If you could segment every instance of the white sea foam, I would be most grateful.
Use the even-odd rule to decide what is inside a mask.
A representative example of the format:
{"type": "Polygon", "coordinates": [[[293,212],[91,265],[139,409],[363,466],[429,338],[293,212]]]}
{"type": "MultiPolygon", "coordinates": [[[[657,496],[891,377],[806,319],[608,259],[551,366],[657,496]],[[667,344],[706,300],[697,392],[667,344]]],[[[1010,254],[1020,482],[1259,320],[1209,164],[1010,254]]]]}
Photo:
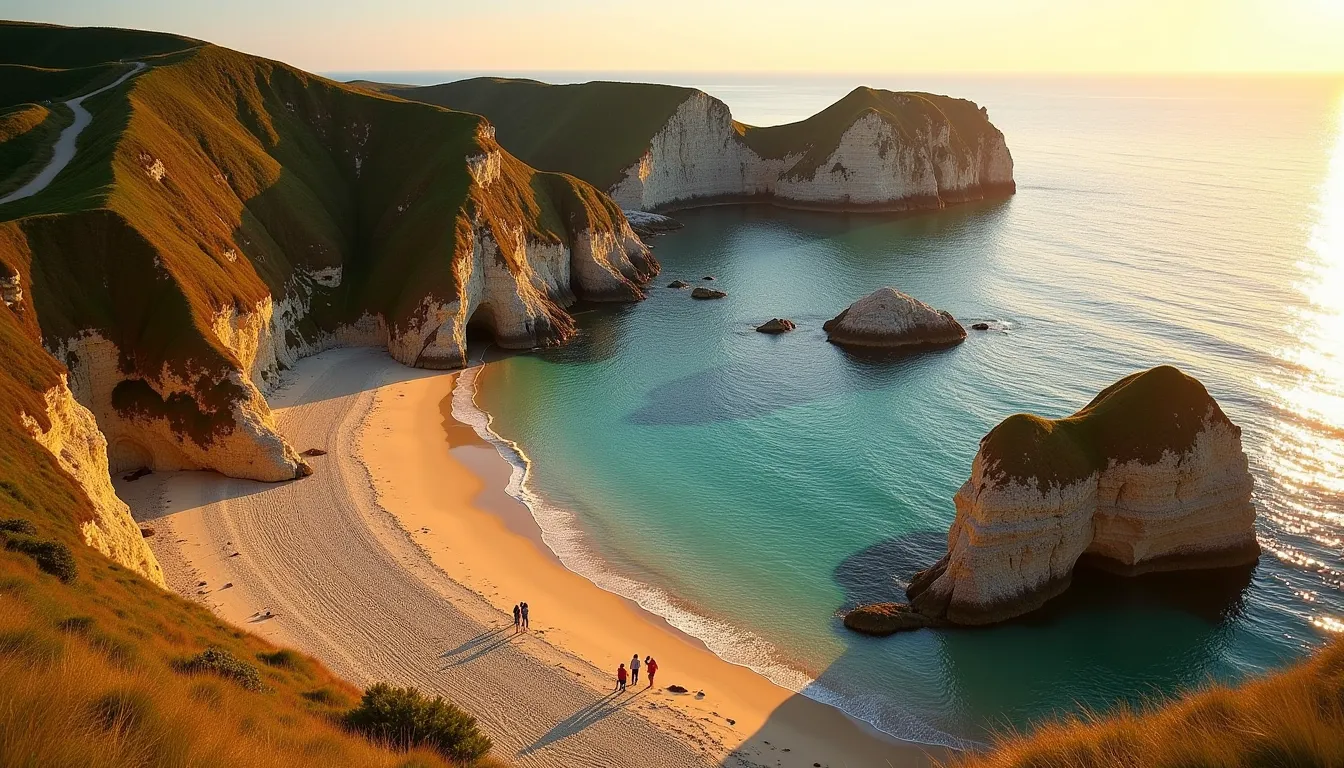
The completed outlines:
{"type": "Polygon", "coordinates": [[[727,662],[749,668],[778,685],[834,707],[897,738],[908,741],[962,749],[972,744],[930,726],[912,715],[900,718],[899,726],[890,722],[891,710],[880,707],[880,701],[844,695],[820,684],[807,674],[780,661],[775,646],[755,633],[686,609],[662,589],[614,572],[584,543],[581,526],[572,512],[548,503],[529,486],[530,460],[516,442],[497,434],[492,427],[493,417],[476,403],[477,378],[483,366],[478,365],[466,369],[459,375],[453,392],[452,417],[472,427],[479,437],[492,444],[512,468],[506,492],[528,506],[541,531],[542,539],[568,569],[589,580],[598,587],[636,602],[640,607],[666,620],[671,626],[702,641],[710,651],[727,662]]]}

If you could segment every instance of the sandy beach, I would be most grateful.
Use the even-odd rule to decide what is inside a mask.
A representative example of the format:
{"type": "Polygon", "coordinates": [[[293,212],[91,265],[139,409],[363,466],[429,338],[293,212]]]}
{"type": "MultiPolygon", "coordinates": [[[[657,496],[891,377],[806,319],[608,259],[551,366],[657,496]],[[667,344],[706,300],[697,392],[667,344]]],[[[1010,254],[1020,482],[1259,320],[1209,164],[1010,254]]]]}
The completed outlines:
{"type": "Polygon", "coordinates": [[[151,541],[172,587],[241,627],[313,654],[356,685],[385,680],[443,694],[475,713],[496,744],[494,755],[512,764],[532,766],[924,766],[941,751],[888,738],[834,709],[777,686],[749,669],[725,662],[664,621],[564,568],[545,546],[527,508],[504,491],[512,467],[468,426],[452,419],[451,400],[457,374],[407,369],[375,349],[343,349],[302,360],[270,399],[280,428],[297,448],[327,451],[310,459],[316,473],[305,480],[272,485],[202,473],[157,473],[130,483],[117,479],[117,489],[140,521],[151,521],[157,532],[151,541]],[[659,660],[658,686],[613,695],[615,667],[636,652],[659,660]],[[532,606],[531,632],[514,635],[509,608],[521,599],[532,606]],[[674,696],[664,689],[674,683],[691,693],[674,696]]]}

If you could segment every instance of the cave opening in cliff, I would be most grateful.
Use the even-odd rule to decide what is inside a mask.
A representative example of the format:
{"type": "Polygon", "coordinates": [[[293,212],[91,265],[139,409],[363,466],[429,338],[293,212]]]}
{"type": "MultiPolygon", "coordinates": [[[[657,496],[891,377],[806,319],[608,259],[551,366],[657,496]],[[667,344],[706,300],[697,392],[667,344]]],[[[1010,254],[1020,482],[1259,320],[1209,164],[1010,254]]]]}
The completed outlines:
{"type": "Polygon", "coordinates": [[[493,308],[487,303],[481,303],[473,312],[468,320],[465,331],[465,337],[468,348],[483,348],[496,341],[496,332],[497,328],[493,308]]]}

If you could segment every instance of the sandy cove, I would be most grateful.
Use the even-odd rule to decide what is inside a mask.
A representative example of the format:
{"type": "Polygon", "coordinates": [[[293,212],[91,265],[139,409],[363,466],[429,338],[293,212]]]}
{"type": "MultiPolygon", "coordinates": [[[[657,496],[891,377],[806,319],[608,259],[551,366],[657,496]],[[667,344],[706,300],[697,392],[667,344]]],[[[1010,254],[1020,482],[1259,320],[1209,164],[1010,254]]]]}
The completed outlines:
{"type": "Polygon", "coordinates": [[[666,622],[564,568],[545,546],[527,508],[504,492],[511,466],[450,413],[455,374],[406,368],[376,349],[331,350],[300,362],[270,400],[281,432],[300,450],[319,448],[328,454],[310,459],[316,474],[298,482],[267,484],[198,472],[156,473],[129,484],[117,478],[117,491],[158,533],[150,540],[172,587],[240,627],[313,654],[356,685],[385,680],[443,694],[475,713],[495,743],[495,755],[513,764],[529,766],[926,766],[941,751],[889,738],[833,709],[776,685],[748,669],[725,662],[666,622]],[[632,687],[628,694],[612,695],[615,667],[636,651],[659,659],[658,688],[632,687]],[[509,608],[520,599],[532,606],[532,632],[514,636],[509,608]],[[672,695],[662,688],[675,683],[706,696],[672,695]]]}

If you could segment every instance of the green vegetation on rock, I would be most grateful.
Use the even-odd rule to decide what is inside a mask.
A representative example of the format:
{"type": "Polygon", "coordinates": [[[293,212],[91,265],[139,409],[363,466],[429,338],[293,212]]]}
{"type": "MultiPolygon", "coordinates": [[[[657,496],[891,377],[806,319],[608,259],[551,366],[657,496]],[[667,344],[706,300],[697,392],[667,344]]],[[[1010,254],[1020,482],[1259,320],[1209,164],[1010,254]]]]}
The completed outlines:
{"type": "Polygon", "coordinates": [[[1236,429],[1201,383],[1172,366],[1161,366],[1126,376],[1100,392],[1088,405],[1069,417],[1053,420],[1029,414],[1018,414],[1005,419],[981,440],[981,452],[1000,482],[1034,480],[1039,490],[1070,484],[1106,467],[1109,461],[1157,463],[1167,451],[1179,456],[1192,448],[1207,419],[1236,429]]]}

